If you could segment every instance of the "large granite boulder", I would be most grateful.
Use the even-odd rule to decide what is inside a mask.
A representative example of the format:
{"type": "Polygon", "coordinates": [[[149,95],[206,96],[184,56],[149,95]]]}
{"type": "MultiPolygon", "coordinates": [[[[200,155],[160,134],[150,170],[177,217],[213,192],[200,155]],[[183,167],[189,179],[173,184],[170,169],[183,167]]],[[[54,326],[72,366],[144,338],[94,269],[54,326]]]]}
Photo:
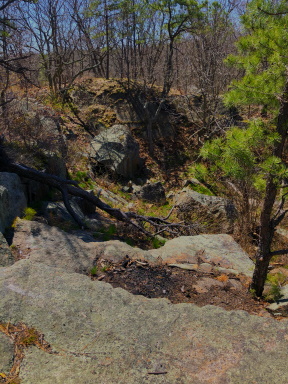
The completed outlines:
{"type": "MultiPolygon", "coordinates": [[[[104,384],[137,384],[141,383],[154,384],[241,384],[247,383],[275,384],[288,382],[287,357],[287,323],[251,315],[243,311],[227,311],[213,306],[198,307],[192,304],[172,304],[166,299],[148,299],[141,296],[135,296],[119,288],[114,289],[111,285],[98,281],[91,281],[88,277],[75,273],[68,273],[64,270],[28,260],[20,260],[12,266],[0,269],[0,324],[12,326],[18,324],[29,327],[33,332],[22,357],[18,360],[21,384],[99,383],[104,384]],[[36,339],[38,346],[32,338],[36,331],[43,335],[36,339]],[[44,348],[47,342],[51,348],[44,348]]],[[[7,336],[0,336],[0,364],[1,372],[7,373],[15,356],[7,336]]],[[[12,337],[17,340],[15,332],[12,337]]]]}
{"type": "Polygon", "coordinates": [[[149,251],[154,257],[159,258],[165,263],[170,264],[176,263],[195,264],[204,264],[209,263],[216,269],[229,271],[232,273],[240,273],[252,277],[254,268],[254,264],[247,253],[236,243],[232,236],[225,234],[202,234],[204,235],[190,236],[183,236],[167,241],[164,246],[156,250],[149,251]]]}
{"type": "Polygon", "coordinates": [[[52,227],[48,225],[37,222],[24,220],[17,220],[13,240],[13,245],[22,257],[31,259],[34,262],[42,262],[51,266],[64,268],[67,272],[88,273],[92,266],[94,261],[97,257],[97,249],[94,242],[85,242],[78,237],[67,233],[56,227],[52,227]]]}
{"type": "Polygon", "coordinates": [[[21,216],[27,204],[23,186],[20,179],[18,175],[12,173],[2,172],[0,175],[0,232],[2,232],[13,223],[13,221],[17,216],[21,216]]]}
{"type": "Polygon", "coordinates": [[[13,365],[14,350],[14,346],[12,341],[5,334],[0,332],[0,381],[1,379],[1,373],[7,375],[10,371],[13,365]]]}
{"type": "Polygon", "coordinates": [[[115,125],[110,128],[101,132],[100,134],[95,137],[91,143],[90,154],[90,158],[107,169],[117,174],[127,178],[133,178],[141,165],[141,160],[139,156],[139,146],[132,136],[128,128],[123,125],[115,125]]]}
{"type": "Polygon", "coordinates": [[[234,228],[234,224],[237,217],[237,212],[235,207],[232,202],[227,199],[220,197],[205,195],[194,191],[188,188],[184,188],[176,197],[176,206],[177,216],[182,220],[184,220],[189,223],[196,223],[203,228],[203,232],[208,233],[232,233],[234,228]]]}

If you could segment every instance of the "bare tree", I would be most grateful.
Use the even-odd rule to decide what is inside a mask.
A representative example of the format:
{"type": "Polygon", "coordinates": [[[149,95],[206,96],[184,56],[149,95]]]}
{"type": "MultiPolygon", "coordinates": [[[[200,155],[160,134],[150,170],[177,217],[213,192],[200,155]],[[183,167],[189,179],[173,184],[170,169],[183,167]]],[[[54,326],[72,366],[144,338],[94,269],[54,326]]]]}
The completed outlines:
{"type": "Polygon", "coordinates": [[[193,29],[193,33],[187,35],[177,46],[179,53],[179,64],[183,70],[179,72],[178,82],[183,94],[183,101],[193,123],[198,127],[198,137],[205,135],[210,136],[221,131],[225,126],[230,125],[226,118],[221,117],[221,108],[223,111],[223,104],[220,96],[225,92],[232,79],[237,77],[237,70],[229,68],[223,61],[227,56],[235,50],[234,43],[237,38],[236,28],[232,21],[235,8],[233,5],[225,0],[221,3],[214,3],[205,7],[202,11],[202,16],[196,28],[193,29]]]}

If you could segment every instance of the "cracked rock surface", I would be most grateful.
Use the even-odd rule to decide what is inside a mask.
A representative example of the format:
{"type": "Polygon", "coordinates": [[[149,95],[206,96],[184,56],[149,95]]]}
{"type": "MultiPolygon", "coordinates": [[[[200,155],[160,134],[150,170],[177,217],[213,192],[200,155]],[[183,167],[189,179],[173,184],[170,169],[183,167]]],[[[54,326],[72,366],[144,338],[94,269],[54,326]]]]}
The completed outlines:
{"type": "Polygon", "coordinates": [[[12,367],[13,358],[14,350],[13,344],[9,338],[7,336],[0,332],[0,373],[3,373],[7,375],[12,367]]]}
{"type": "Polygon", "coordinates": [[[44,334],[45,339],[51,346],[52,353],[43,351],[34,346],[27,349],[20,370],[21,384],[90,383],[112,384],[167,383],[192,384],[213,383],[217,384],[270,383],[288,383],[288,372],[286,367],[288,340],[288,328],[286,322],[277,322],[273,319],[253,316],[243,311],[226,311],[216,307],[209,306],[201,308],[190,304],[171,304],[167,299],[147,299],[141,296],[135,296],[119,288],[114,289],[107,283],[92,281],[86,276],[28,260],[20,260],[13,265],[0,269],[1,310],[0,315],[0,323],[24,323],[44,334]]]}
{"type": "Polygon", "coordinates": [[[216,268],[223,268],[237,274],[241,273],[247,276],[252,276],[254,265],[248,255],[235,241],[230,235],[224,234],[213,234],[193,236],[183,236],[167,241],[162,248],[145,251],[139,248],[134,248],[125,243],[118,240],[114,240],[102,242],[85,242],[80,238],[74,235],[66,233],[58,228],[36,222],[24,220],[18,220],[15,230],[13,244],[21,253],[22,257],[28,258],[36,262],[42,262],[51,266],[64,268],[67,271],[83,273],[89,272],[95,260],[100,258],[114,262],[119,262],[127,256],[132,259],[140,259],[156,264],[160,261],[168,264],[183,263],[187,264],[204,263],[208,263],[212,265],[216,268]]]}

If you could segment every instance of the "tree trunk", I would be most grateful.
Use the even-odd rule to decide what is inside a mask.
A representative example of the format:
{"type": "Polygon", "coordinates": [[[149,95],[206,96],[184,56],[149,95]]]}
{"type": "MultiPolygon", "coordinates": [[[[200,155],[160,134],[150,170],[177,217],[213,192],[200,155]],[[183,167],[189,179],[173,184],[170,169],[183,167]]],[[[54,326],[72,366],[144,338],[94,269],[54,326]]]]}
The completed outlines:
{"type": "MultiPolygon", "coordinates": [[[[253,275],[251,287],[259,298],[262,295],[268,271],[269,263],[271,259],[271,245],[273,238],[276,224],[272,217],[272,213],[278,190],[278,182],[274,174],[268,174],[265,196],[260,219],[260,229],[258,250],[256,254],[256,263],[253,275]]],[[[277,132],[281,139],[275,144],[273,155],[283,160],[284,154],[284,146],[287,138],[288,120],[288,78],[286,82],[282,98],[277,121],[277,132]]]]}
{"type": "Polygon", "coordinates": [[[275,228],[271,219],[272,211],[276,197],[277,193],[277,185],[273,181],[273,177],[271,174],[267,183],[264,201],[260,219],[260,225],[259,242],[258,249],[256,255],[256,262],[252,280],[251,289],[255,290],[255,294],[259,297],[262,295],[270,261],[271,257],[271,245],[273,238],[275,228]]]}
{"type": "Polygon", "coordinates": [[[164,81],[162,93],[162,98],[165,98],[169,93],[172,85],[173,79],[172,80],[173,74],[173,63],[174,43],[174,39],[171,38],[168,49],[165,72],[164,73],[164,81]]]}
{"type": "Polygon", "coordinates": [[[110,53],[109,34],[109,17],[107,5],[107,1],[105,0],[104,4],[105,20],[105,35],[107,55],[106,58],[106,71],[105,75],[106,79],[109,79],[110,77],[109,69],[110,65],[110,53]]]}

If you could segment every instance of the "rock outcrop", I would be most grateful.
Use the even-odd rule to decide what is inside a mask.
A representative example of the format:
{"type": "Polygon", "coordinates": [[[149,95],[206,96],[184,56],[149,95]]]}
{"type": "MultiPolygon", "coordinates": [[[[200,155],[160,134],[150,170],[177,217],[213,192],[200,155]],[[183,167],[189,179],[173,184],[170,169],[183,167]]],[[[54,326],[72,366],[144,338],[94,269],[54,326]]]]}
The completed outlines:
{"type": "MultiPolygon", "coordinates": [[[[14,350],[14,346],[12,341],[7,336],[0,332],[0,373],[4,373],[4,372],[8,373],[11,369],[13,364],[14,350]]],[[[1,374],[0,377],[1,379],[1,374]]]]}
{"type": "Polygon", "coordinates": [[[2,232],[13,223],[13,220],[18,216],[22,216],[24,210],[27,204],[26,199],[24,192],[23,186],[20,179],[18,175],[12,173],[2,172],[0,175],[0,232],[2,232]]]}
{"type": "Polygon", "coordinates": [[[166,263],[180,263],[199,264],[208,263],[220,270],[228,270],[233,273],[242,273],[247,276],[252,276],[254,264],[247,254],[235,241],[229,234],[205,234],[204,235],[190,236],[183,236],[167,241],[164,246],[156,250],[150,251],[154,257],[159,257],[166,263]]]}
{"type": "Polygon", "coordinates": [[[254,265],[248,256],[234,240],[230,235],[212,235],[184,236],[167,241],[163,247],[147,251],[138,248],[134,248],[118,240],[113,240],[102,242],[91,241],[86,243],[76,235],[69,234],[55,227],[51,227],[41,223],[23,220],[18,220],[15,230],[13,244],[18,250],[22,252],[22,256],[36,262],[46,263],[50,266],[63,268],[67,271],[85,273],[89,272],[96,260],[103,259],[118,263],[127,256],[131,259],[145,260],[151,263],[187,264],[195,269],[195,265],[210,264],[213,268],[237,274],[241,273],[247,276],[252,276],[254,265]]]}
{"type": "Polygon", "coordinates": [[[188,188],[184,188],[178,195],[176,198],[176,202],[177,216],[181,219],[189,223],[198,223],[205,233],[232,233],[234,224],[237,217],[237,212],[235,207],[232,202],[227,199],[219,197],[206,195],[196,192],[188,188]]]}
{"type": "Polygon", "coordinates": [[[123,125],[115,125],[110,128],[103,131],[92,140],[90,151],[90,158],[98,164],[102,165],[106,169],[112,171],[112,172],[127,178],[133,178],[141,165],[141,161],[139,155],[139,146],[132,136],[128,128],[123,125]]]}
{"type": "MultiPolygon", "coordinates": [[[[114,289],[107,283],[91,281],[88,277],[75,273],[68,273],[64,270],[28,260],[21,260],[12,266],[0,269],[0,324],[24,324],[43,334],[42,340],[50,344],[50,349],[46,351],[32,345],[25,349],[25,355],[20,364],[20,374],[21,384],[89,383],[114,384],[162,383],[197,384],[241,384],[245,383],[272,384],[288,382],[288,372],[286,368],[288,337],[286,323],[250,315],[243,311],[226,311],[216,307],[208,306],[201,308],[191,304],[171,304],[167,299],[148,299],[141,296],[135,296],[119,288],[114,289]]],[[[6,336],[1,336],[0,351],[1,371],[7,374],[13,358],[13,350],[6,336]]]]}
{"type": "Polygon", "coordinates": [[[97,255],[97,250],[94,242],[85,242],[78,237],[69,234],[56,227],[52,227],[48,225],[36,222],[24,220],[17,220],[13,241],[13,245],[22,257],[31,259],[31,261],[44,263],[53,267],[60,267],[64,269],[68,272],[86,273],[90,270],[97,255]]]}

